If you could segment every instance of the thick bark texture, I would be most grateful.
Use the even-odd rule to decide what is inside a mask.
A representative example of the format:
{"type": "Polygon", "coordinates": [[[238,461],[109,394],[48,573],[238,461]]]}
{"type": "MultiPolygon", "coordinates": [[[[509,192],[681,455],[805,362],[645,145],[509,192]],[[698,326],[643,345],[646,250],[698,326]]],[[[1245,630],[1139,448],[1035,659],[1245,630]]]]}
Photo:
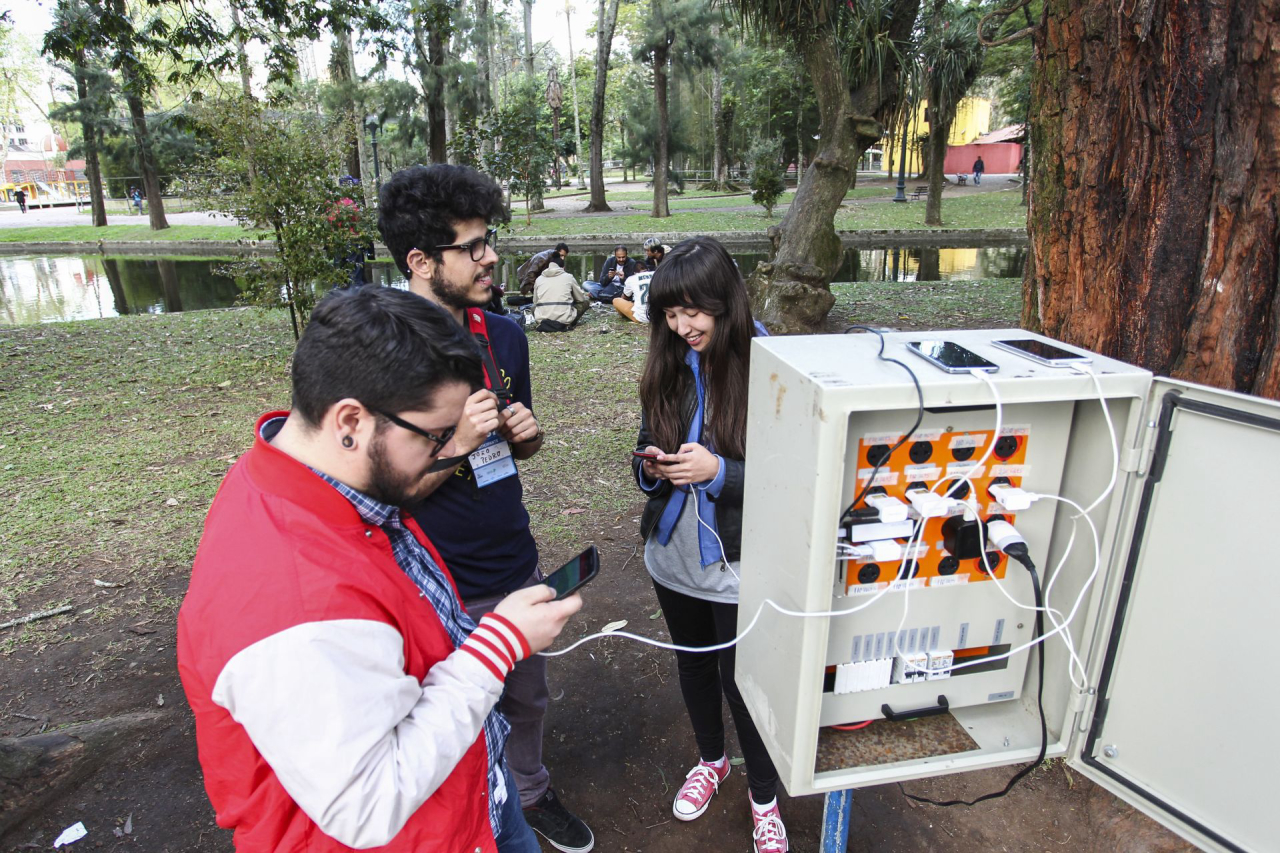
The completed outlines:
{"type": "MultiPolygon", "coordinates": [[[[723,189],[727,181],[727,159],[725,152],[727,134],[724,125],[723,76],[718,63],[712,70],[712,95],[713,159],[711,179],[712,186],[723,189]]],[[[718,36],[718,26],[712,31],[718,36]]]]}
{"type": "MultiPolygon", "coordinates": [[[[870,80],[852,93],[842,65],[834,32],[823,28],[805,42],[802,59],[814,86],[820,114],[820,140],[791,205],[780,224],[767,229],[771,244],[771,260],[759,264],[748,280],[755,316],[776,333],[804,333],[817,329],[835,301],[828,287],[843,258],[843,249],[834,228],[834,216],[856,176],[856,165],[863,152],[882,137],[884,115],[896,103],[898,67],[885,68],[882,76],[870,80]]],[[[889,35],[896,40],[905,41],[916,18],[920,0],[900,0],[895,5],[889,35]]]]}
{"type": "Polygon", "coordinates": [[[359,78],[355,64],[352,32],[348,27],[337,25],[335,31],[342,53],[344,79],[350,82],[351,100],[350,108],[351,122],[355,131],[356,153],[361,190],[366,209],[370,209],[374,206],[375,190],[372,178],[374,171],[366,140],[363,111],[357,97],[357,89],[359,78]]]}
{"type": "Polygon", "coordinates": [[[585,212],[602,212],[611,210],[605,200],[602,153],[605,117],[605,97],[608,69],[614,32],[618,14],[619,0],[600,0],[597,27],[596,72],[590,126],[590,200],[585,212]]]}
{"type": "Polygon", "coordinates": [[[1280,399],[1280,68],[1280,0],[1238,0],[1232,3],[1160,0],[1117,6],[1107,0],[1054,0],[1048,4],[1033,92],[1030,232],[1032,255],[1024,281],[1024,325],[1073,343],[1182,379],[1280,399]]]}
{"type": "Polygon", "coordinates": [[[943,222],[941,214],[941,193],[944,187],[945,176],[943,172],[948,139],[954,119],[930,121],[930,135],[927,152],[928,157],[925,169],[927,173],[929,189],[926,204],[925,225],[941,226],[943,222]]]}
{"type": "Polygon", "coordinates": [[[139,712],[108,719],[79,724],[42,734],[16,738],[0,738],[0,838],[54,799],[69,792],[100,767],[124,753],[134,750],[140,740],[166,720],[162,712],[139,712]]]}
{"type": "Polygon", "coordinates": [[[445,57],[445,46],[439,21],[423,20],[423,12],[414,15],[414,35],[418,58],[417,64],[426,103],[426,115],[428,127],[428,150],[431,163],[443,163],[447,161],[447,144],[443,68],[445,57]]]}
{"type": "Polygon", "coordinates": [[[83,58],[72,68],[82,112],[82,133],[86,164],[86,176],[89,186],[92,217],[92,223],[96,228],[108,225],[107,221],[99,160],[98,147],[99,131],[88,118],[88,79],[83,58]]]}
{"type": "MultiPolygon", "coordinates": [[[[137,148],[144,193],[146,198],[151,230],[161,230],[169,227],[165,214],[160,185],[154,162],[149,133],[142,101],[138,95],[129,92],[126,82],[126,100],[130,114],[134,137],[137,148]]],[[[131,75],[123,72],[127,82],[131,75]]]]}
{"type": "MultiPolygon", "coordinates": [[[[668,95],[669,83],[669,64],[670,46],[675,34],[667,31],[663,40],[653,51],[654,92],[658,129],[653,170],[653,199],[651,216],[655,218],[665,218],[670,216],[668,202],[668,177],[670,161],[669,148],[670,125],[668,95]]],[[[660,31],[665,29],[661,0],[653,0],[653,11],[655,22],[660,31]]]]}

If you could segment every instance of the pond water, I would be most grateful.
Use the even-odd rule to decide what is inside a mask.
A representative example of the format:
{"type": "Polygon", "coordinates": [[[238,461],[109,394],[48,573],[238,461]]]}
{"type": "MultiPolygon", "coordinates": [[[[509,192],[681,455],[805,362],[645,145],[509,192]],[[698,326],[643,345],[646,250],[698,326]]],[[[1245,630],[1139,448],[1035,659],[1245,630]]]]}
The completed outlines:
{"type": "MultiPolygon", "coordinates": [[[[160,313],[234,306],[242,290],[235,280],[216,271],[224,260],[64,255],[40,256],[0,256],[0,325],[9,325],[112,317],[124,314],[160,313]]],[[[1026,249],[1018,247],[848,249],[835,281],[939,281],[1021,277],[1026,249]]],[[[570,254],[568,270],[580,280],[594,278],[609,255],[602,253],[570,254]]],[[[404,285],[394,265],[382,260],[371,265],[370,278],[379,284],[404,285]]],[[[506,256],[500,265],[499,277],[505,281],[513,280],[516,267],[528,258],[528,254],[506,256]]],[[[733,256],[745,273],[767,257],[764,253],[739,252],[733,256]]]]}

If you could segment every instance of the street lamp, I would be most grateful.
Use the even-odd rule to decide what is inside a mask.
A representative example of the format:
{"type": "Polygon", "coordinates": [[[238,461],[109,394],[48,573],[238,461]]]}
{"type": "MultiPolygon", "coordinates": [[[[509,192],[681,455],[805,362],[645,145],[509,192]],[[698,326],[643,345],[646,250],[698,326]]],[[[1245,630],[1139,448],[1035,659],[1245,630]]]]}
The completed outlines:
{"type": "Polygon", "coordinates": [[[375,174],[375,184],[379,192],[381,187],[380,174],[380,168],[378,152],[378,134],[380,127],[378,116],[374,114],[368,114],[365,119],[365,127],[369,130],[372,143],[375,174]]]}
{"type": "MultiPolygon", "coordinates": [[[[907,135],[909,127],[908,114],[908,110],[904,110],[904,118],[902,132],[902,144],[896,195],[893,200],[895,202],[906,202],[907,200],[905,193],[905,173],[907,150],[907,135]]],[[[895,257],[895,281],[896,279],[896,255],[895,257]]]]}

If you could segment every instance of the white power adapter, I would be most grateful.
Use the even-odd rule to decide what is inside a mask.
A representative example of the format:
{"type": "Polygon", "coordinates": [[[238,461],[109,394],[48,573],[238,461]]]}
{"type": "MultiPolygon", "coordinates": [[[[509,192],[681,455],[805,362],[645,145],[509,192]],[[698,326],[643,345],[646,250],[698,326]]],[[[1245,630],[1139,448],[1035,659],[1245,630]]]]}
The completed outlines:
{"type": "Polygon", "coordinates": [[[906,493],[907,498],[916,514],[922,519],[942,517],[948,514],[952,501],[942,497],[925,489],[914,489],[906,493]]]}
{"type": "Polygon", "coordinates": [[[908,517],[908,507],[898,498],[883,494],[872,494],[867,496],[865,500],[866,504],[878,511],[880,522],[891,523],[905,521],[908,517]]]}
{"type": "Polygon", "coordinates": [[[1006,510],[1013,513],[1028,509],[1033,501],[1032,496],[1021,488],[1005,484],[996,484],[989,487],[989,495],[1006,510]]]}

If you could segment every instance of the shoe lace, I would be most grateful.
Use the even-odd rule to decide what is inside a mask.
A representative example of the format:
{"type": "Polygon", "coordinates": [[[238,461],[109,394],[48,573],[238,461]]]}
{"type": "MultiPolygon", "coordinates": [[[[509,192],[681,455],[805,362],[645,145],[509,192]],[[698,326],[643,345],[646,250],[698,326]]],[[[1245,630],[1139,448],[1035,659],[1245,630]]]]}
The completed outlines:
{"type": "Polygon", "coordinates": [[[764,816],[758,816],[753,833],[753,838],[757,843],[757,850],[765,851],[772,850],[783,850],[782,843],[786,838],[786,830],[780,818],[775,812],[764,816]]]}
{"type": "Polygon", "coordinates": [[[713,768],[700,763],[687,774],[687,779],[682,787],[681,798],[691,797],[701,801],[717,790],[720,782],[720,776],[713,768]]]}

